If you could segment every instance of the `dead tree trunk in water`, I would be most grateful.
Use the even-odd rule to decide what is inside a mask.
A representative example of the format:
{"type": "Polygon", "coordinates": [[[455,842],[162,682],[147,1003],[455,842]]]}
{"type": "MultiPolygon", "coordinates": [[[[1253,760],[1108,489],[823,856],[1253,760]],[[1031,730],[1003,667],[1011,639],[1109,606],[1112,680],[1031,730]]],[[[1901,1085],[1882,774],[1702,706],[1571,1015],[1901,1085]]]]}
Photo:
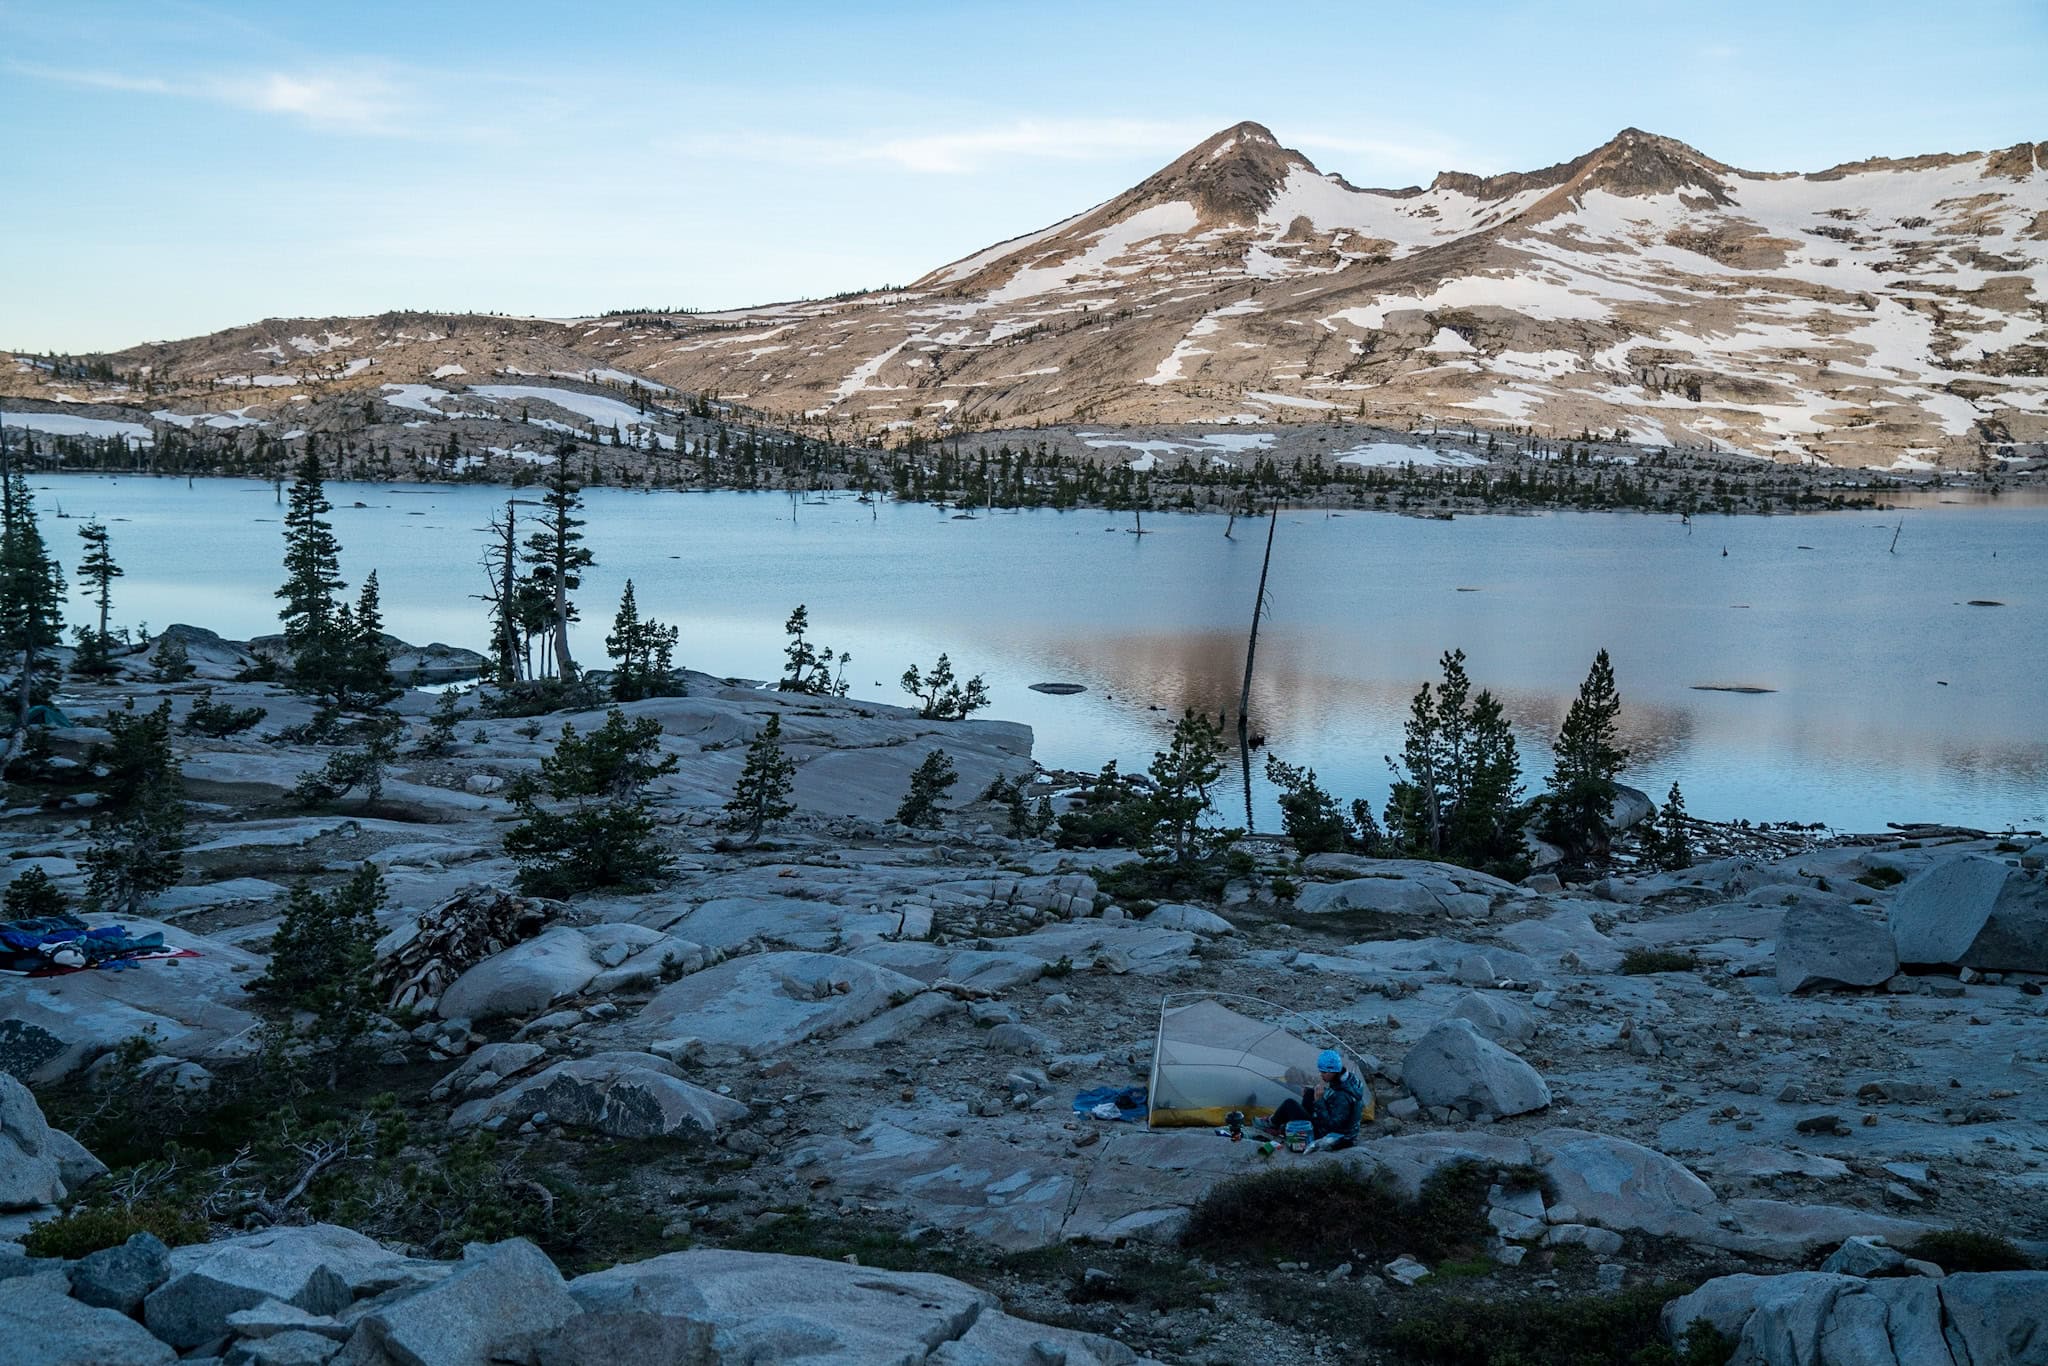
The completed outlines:
{"type": "Polygon", "coordinates": [[[1258,590],[1248,643],[1246,667],[1242,685],[1238,726],[1241,736],[1248,735],[1248,712],[1255,657],[1257,636],[1266,595],[1266,588],[1278,509],[1276,502],[1269,521],[1269,533],[1262,564],[1258,590]]]}
{"type": "Polygon", "coordinates": [[[1248,642],[1246,667],[1241,690],[1238,734],[1248,832],[1254,828],[1251,785],[1249,706],[1258,630],[1266,597],[1266,588],[1278,509],[1277,501],[1270,516],[1268,535],[1248,642]]]}

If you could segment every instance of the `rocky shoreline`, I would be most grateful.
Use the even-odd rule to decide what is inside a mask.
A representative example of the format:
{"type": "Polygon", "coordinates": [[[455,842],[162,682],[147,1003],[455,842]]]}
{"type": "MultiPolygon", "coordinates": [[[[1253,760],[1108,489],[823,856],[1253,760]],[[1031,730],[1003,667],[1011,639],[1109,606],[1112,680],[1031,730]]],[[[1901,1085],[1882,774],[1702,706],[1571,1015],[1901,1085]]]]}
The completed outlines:
{"type": "MultiPolygon", "coordinates": [[[[561,1159],[611,1206],[654,1211],[638,1240],[565,1266],[522,1236],[430,1251],[417,1236],[392,1246],[310,1215],[319,1187],[165,1249],[150,1234],[84,1257],[39,1257],[0,1242],[0,1323],[31,1361],[852,1361],[1019,1362],[1406,1360],[1380,1334],[1431,1305],[1549,1306],[1677,1286],[1662,1317],[1673,1336],[1704,1318],[1753,1362],[2016,1363],[2048,1336],[2048,1271],[1977,1271],[1918,1254],[1954,1228],[1999,1236],[2040,1267],[2048,1244],[2048,842],[1923,829],[1568,884],[1543,873],[1517,884],[1443,864],[1294,853],[1269,839],[1217,898],[1161,904],[1108,891],[1134,854],[1007,837],[995,803],[966,801],[930,832],[891,820],[913,769],[940,747],[959,769],[958,795],[1039,778],[1024,725],[925,719],[886,703],[780,694],[689,674],[687,695],[624,704],[679,762],[652,790],[672,874],[654,891],[548,901],[511,892],[507,788],[550,753],[539,727],[512,718],[468,717],[445,754],[400,754],[375,805],[295,806],[293,788],[329,751],[279,738],[312,718],[308,702],[269,683],[235,682],[249,647],[189,633],[190,682],[152,683],[138,655],[113,682],[67,684],[56,761],[85,763],[103,715],[126,702],[263,706],[265,719],[240,735],[178,738],[192,828],[184,880],[126,924],[197,956],[55,977],[0,977],[0,1238],[22,1238],[65,1203],[125,1179],[48,1126],[100,1123],[111,1083],[191,1106],[260,1065],[273,1010],[251,997],[291,885],[333,886],[366,861],[384,875],[379,964],[399,1003],[374,1036],[362,1087],[392,1089],[421,1155],[479,1141],[561,1159]],[[1348,1152],[1270,1157],[1201,1129],[1154,1131],[1077,1114],[1075,1092],[1145,1083],[1166,992],[1261,997],[1333,1030],[1364,1059],[1378,1115],[1348,1152]],[[1350,1256],[1232,1262],[1184,1241],[1191,1214],[1227,1181],[1290,1166],[1344,1168],[1411,1199],[1460,1163],[1504,1174],[1483,1197],[1489,1235],[1477,1264],[1350,1256]],[[715,827],[751,740],[776,715],[795,766],[796,817],[764,846],[733,846],[715,827]],[[1341,1307],[1342,1319],[1282,1312],[1288,1298],[1341,1307]]],[[[56,798],[5,810],[9,882],[35,869],[78,894],[88,805],[56,798]]],[[[394,709],[417,731],[438,699],[413,690],[394,709]]]]}

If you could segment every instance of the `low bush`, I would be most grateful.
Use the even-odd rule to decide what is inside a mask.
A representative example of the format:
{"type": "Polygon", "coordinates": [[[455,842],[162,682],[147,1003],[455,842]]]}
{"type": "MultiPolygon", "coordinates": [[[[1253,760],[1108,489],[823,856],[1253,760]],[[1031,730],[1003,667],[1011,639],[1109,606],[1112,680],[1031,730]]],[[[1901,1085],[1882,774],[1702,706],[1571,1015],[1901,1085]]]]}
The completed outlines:
{"type": "Polygon", "coordinates": [[[1408,1252],[1430,1262],[1470,1258],[1482,1251],[1492,1232],[1485,1215],[1488,1188],[1497,1182],[1514,1187],[1531,1183],[1522,1173],[1475,1162],[1455,1162],[1434,1173],[1411,1201],[1382,1170],[1366,1173],[1341,1161],[1287,1165],[1219,1184],[1193,1209],[1182,1236],[1182,1246],[1222,1260],[1297,1259],[1382,1262],[1408,1252]]]}
{"type": "Polygon", "coordinates": [[[1904,1249],[1907,1256],[1933,1263],[1948,1273],[2032,1270],[2032,1262],[2014,1243],[2002,1237],[1971,1230],[1952,1228],[1929,1232],[1904,1249]]]}
{"type": "Polygon", "coordinates": [[[1692,1288],[1679,1283],[1636,1287],[1616,1294],[1549,1301],[1460,1299],[1443,1301],[1397,1320],[1386,1332],[1385,1342],[1407,1361],[1433,1366],[1726,1366],[1736,1346],[1704,1322],[1694,1324],[1681,1347],[1675,1349],[1661,1341],[1658,1324],[1663,1305],[1692,1288]]]}
{"type": "Polygon", "coordinates": [[[1698,961],[1692,954],[1666,950],[1633,949],[1625,952],[1620,970],[1623,975],[1642,975],[1673,972],[1689,972],[1697,969],[1698,961]]]}
{"type": "Polygon", "coordinates": [[[187,1207],[167,1201],[143,1201],[130,1205],[78,1206],[57,1217],[32,1225],[22,1240],[24,1250],[33,1257],[77,1259],[107,1248],[119,1246],[139,1232],[149,1232],[173,1247],[207,1240],[209,1227],[205,1219],[187,1207]]]}
{"type": "Polygon", "coordinates": [[[1906,880],[1906,876],[1897,869],[1887,865],[1877,865],[1867,872],[1856,877],[1854,881],[1876,890],[1886,890],[1900,884],[1906,880]]]}

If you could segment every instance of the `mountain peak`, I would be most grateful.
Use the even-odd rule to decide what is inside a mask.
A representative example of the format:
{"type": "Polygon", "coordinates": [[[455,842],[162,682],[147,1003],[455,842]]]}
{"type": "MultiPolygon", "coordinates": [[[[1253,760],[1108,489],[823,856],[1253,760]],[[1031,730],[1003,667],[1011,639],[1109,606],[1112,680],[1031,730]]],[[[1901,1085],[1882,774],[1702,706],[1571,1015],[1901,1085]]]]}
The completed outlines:
{"type": "Polygon", "coordinates": [[[1124,199],[1148,204],[1182,200],[1192,203],[1205,221],[1251,222],[1267,207],[1294,168],[1304,168],[1313,174],[1320,174],[1302,153],[1283,146],[1268,128],[1248,119],[1217,132],[1129,191],[1124,199]]]}
{"type": "Polygon", "coordinates": [[[1721,178],[1735,169],[1708,157],[1684,142],[1629,126],[1584,158],[1574,178],[1586,187],[1595,187],[1626,195],[1666,193],[1686,189],[1702,191],[1721,203],[1727,203],[1726,187],[1721,178]]]}

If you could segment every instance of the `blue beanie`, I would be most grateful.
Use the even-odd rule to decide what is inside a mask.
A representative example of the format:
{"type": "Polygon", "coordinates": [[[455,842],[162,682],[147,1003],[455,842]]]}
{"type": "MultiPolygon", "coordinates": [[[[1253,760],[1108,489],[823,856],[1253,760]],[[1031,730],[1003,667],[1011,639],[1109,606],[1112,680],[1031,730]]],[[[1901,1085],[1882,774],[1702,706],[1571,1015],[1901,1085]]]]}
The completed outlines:
{"type": "Polygon", "coordinates": [[[1320,1072],[1329,1073],[1339,1073],[1345,1070],[1342,1058],[1339,1052],[1333,1049],[1324,1049],[1317,1058],[1317,1067],[1320,1072]]]}

